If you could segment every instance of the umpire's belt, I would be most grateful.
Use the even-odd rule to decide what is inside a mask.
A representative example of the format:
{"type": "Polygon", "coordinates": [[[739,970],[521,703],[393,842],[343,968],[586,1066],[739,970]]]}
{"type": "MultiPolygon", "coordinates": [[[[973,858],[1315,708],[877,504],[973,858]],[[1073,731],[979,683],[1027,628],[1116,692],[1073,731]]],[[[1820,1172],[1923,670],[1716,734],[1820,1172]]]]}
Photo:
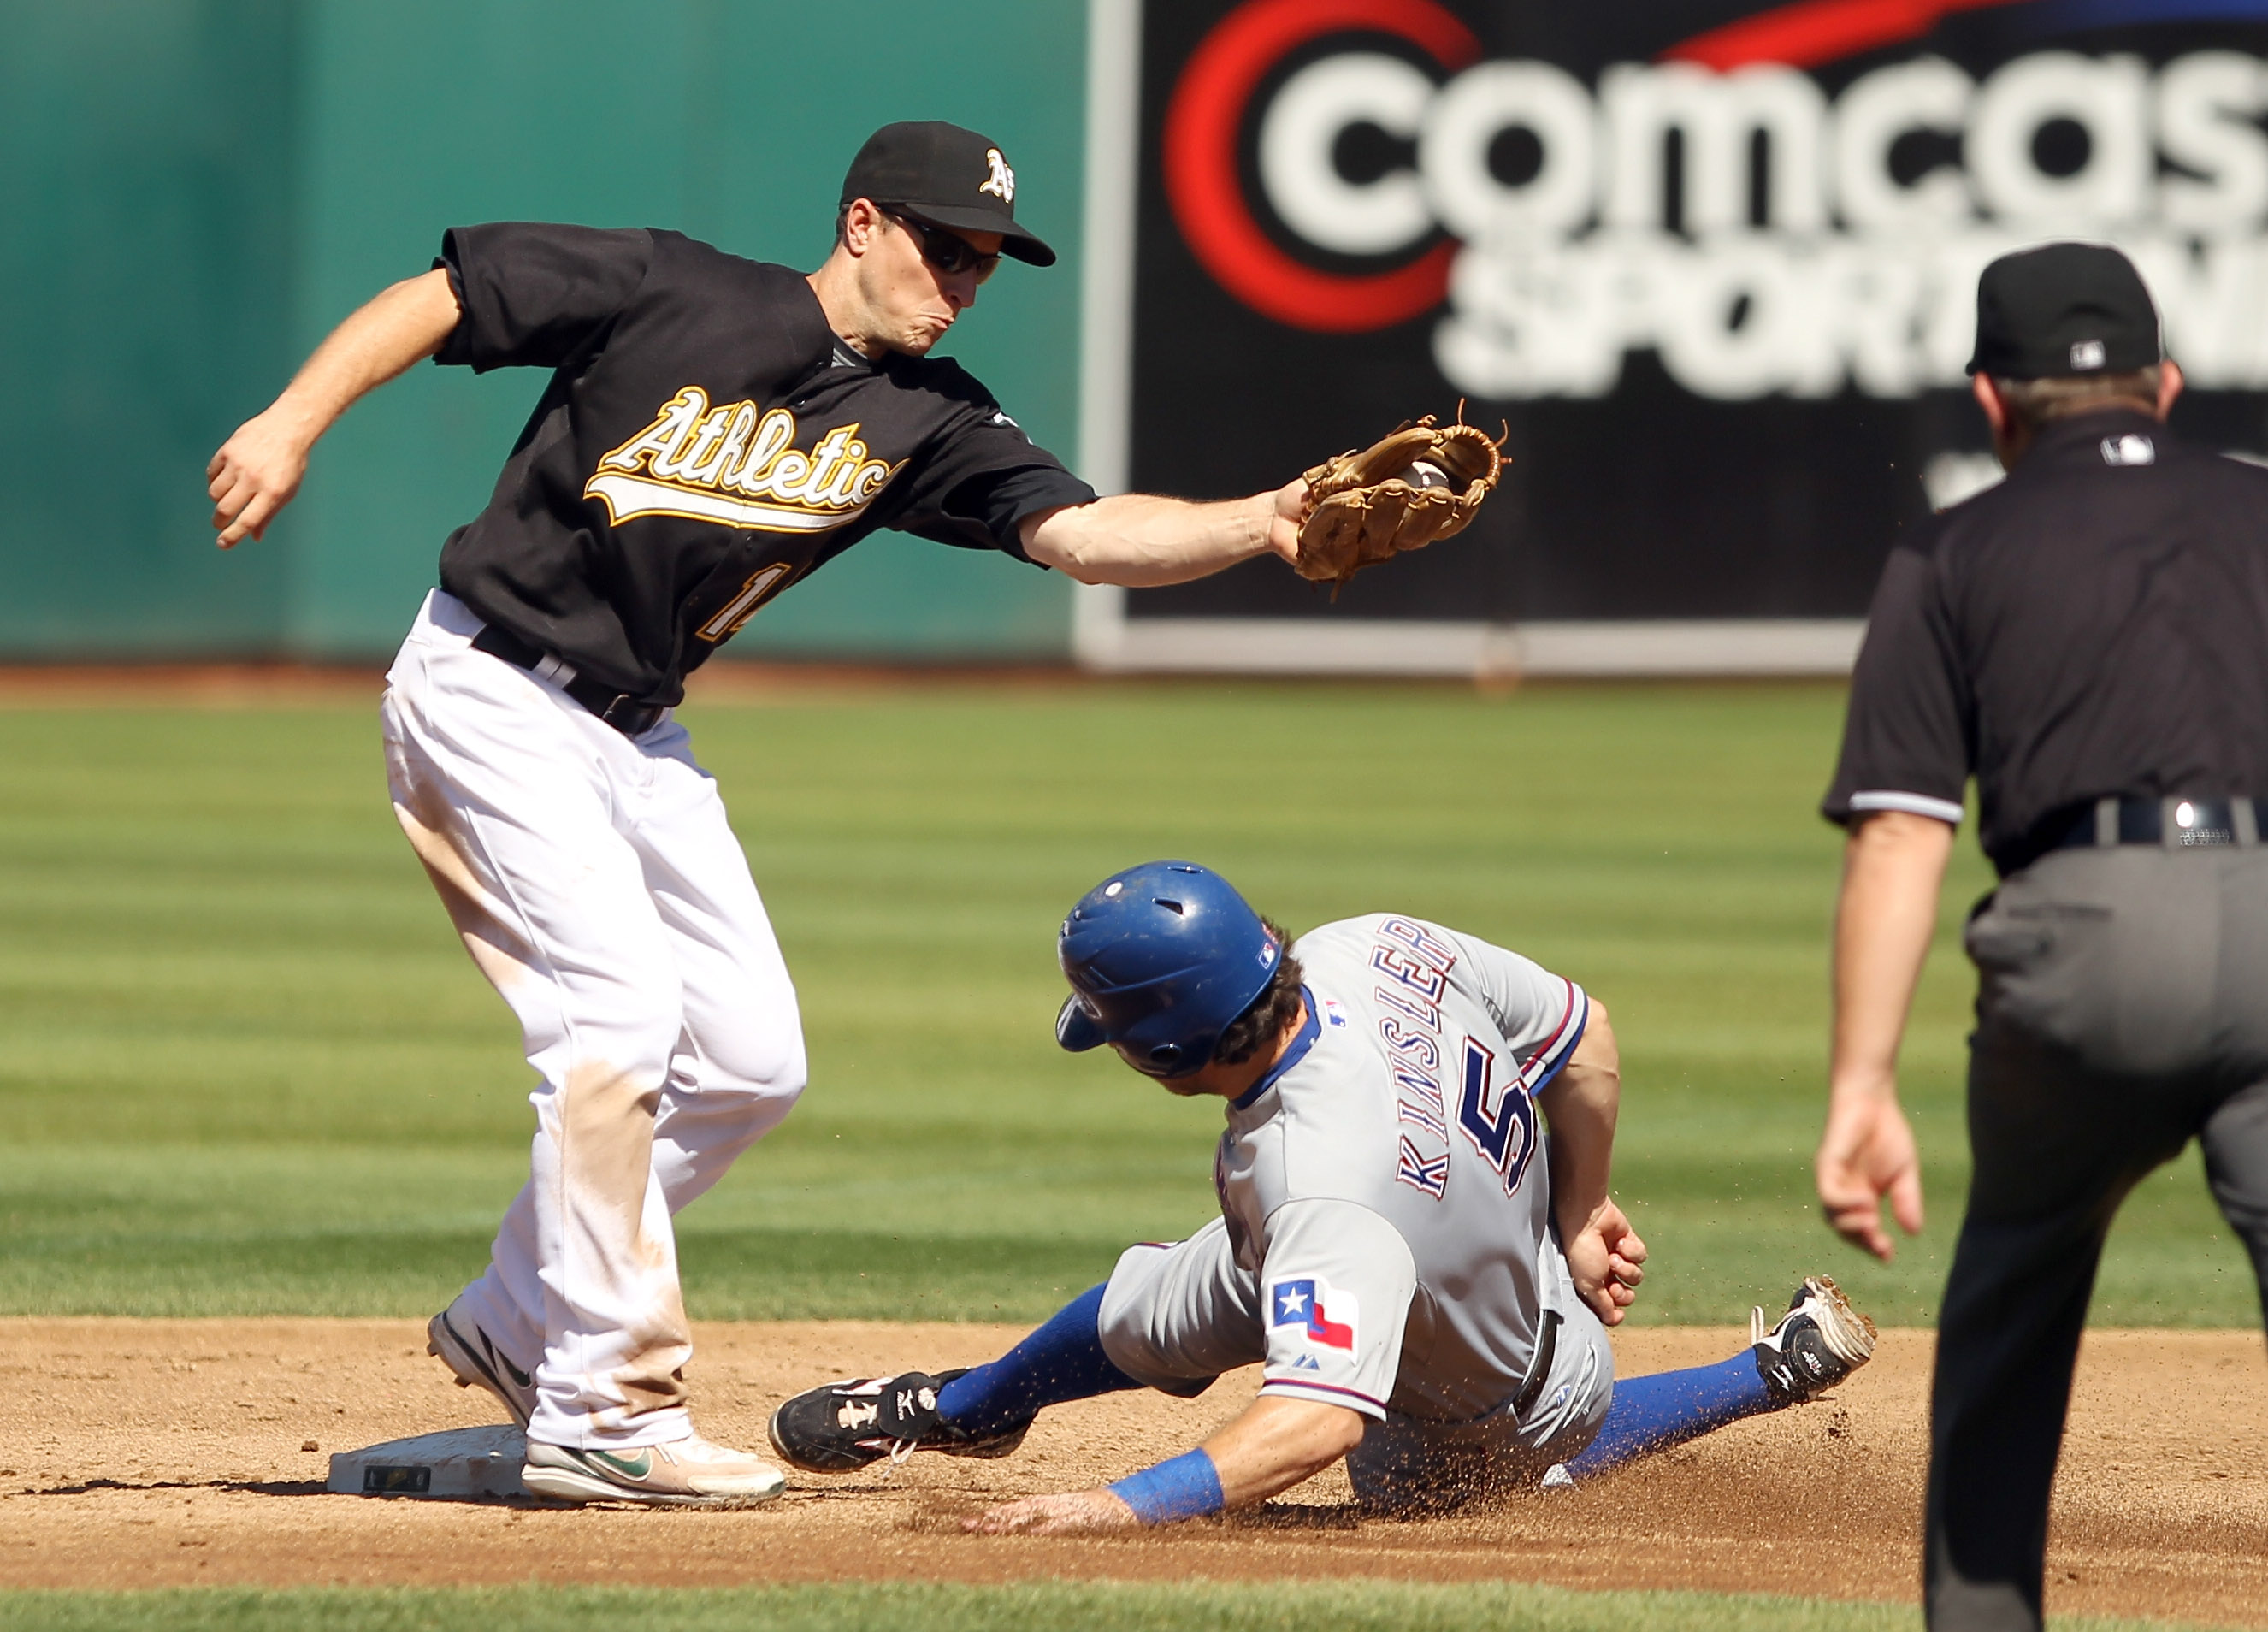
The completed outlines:
{"type": "Polygon", "coordinates": [[[2076,807],[2051,819],[2038,851],[2137,845],[2176,849],[2257,844],[2262,838],[2261,801],[2248,798],[2215,798],[2110,796],[2076,807]]]}
{"type": "Polygon", "coordinates": [[[655,727],[667,712],[664,708],[640,702],[630,694],[615,692],[496,624],[487,623],[470,642],[474,648],[514,664],[556,685],[587,711],[627,736],[635,738],[655,727]]]}

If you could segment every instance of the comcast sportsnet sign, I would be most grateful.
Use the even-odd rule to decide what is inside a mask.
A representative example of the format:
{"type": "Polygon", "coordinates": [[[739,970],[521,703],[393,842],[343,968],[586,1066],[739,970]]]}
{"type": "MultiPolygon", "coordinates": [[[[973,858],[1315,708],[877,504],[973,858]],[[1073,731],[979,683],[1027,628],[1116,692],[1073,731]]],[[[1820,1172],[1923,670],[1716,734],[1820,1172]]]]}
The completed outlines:
{"type": "Polygon", "coordinates": [[[1129,599],[1129,617],[1290,617],[1390,620],[1847,619],[1860,616],[1893,536],[1992,469],[1981,421],[1964,395],[1978,270],[2005,251],[2062,237],[2116,242],[2141,267],[2191,388],[2176,424],[2228,450],[2268,451],[2268,0],[1142,0],[1134,270],[1130,479],[1163,491],[1245,492],[1425,410],[1509,425],[1512,475],[1473,531],[1479,536],[1358,580],[1329,609],[1256,571],[1129,599]]]}
{"type": "Polygon", "coordinates": [[[1959,13],[2000,10],[2028,30],[2268,14],[2268,4],[1819,0],[1731,18],[1634,59],[1580,66],[1488,49],[1472,23],[1431,0],[1249,0],[1210,30],[1181,70],[1166,119],[1162,173],[1176,222],[1190,248],[1226,292],[1274,322],[1320,333],[1362,332],[1432,316],[1440,373],[1462,393],[1487,397],[1597,396],[1613,390],[1629,350],[1652,346],[1680,384],[1709,398],[1830,395],[1847,384],[1881,398],[1957,382],[1968,351],[1976,272],[2006,248],[2051,236],[2117,240],[2139,262],[2167,311],[2169,345],[2199,386],[2268,384],[2268,331],[2257,300],[2268,210],[2268,63],[2245,50],[2201,48],[2156,64],[2131,51],[2076,49],[2045,40],[1980,72],[1926,47],[1927,36],[1959,13]],[[1351,175],[1345,154],[1366,137],[1378,159],[1351,175]],[[1856,57],[1867,65],[1831,87],[1818,74],[1856,57]]]}

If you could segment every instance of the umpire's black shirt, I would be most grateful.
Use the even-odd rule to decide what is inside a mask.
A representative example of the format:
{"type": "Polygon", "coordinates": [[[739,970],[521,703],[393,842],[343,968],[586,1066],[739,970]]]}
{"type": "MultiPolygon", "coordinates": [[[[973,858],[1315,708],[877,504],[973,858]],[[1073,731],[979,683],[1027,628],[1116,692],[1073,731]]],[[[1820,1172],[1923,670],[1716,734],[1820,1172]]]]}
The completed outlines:
{"type": "Polygon", "coordinates": [[[948,544],[999,550],[1023,559],[1018,524],[1030,513],[1094,498],[1094,491],[1028,440],[979,383],[950,360],[889,355],[870,362],[838,343],[803,274],[729,255],[675,233],[507,223],[451,230],[440,255],[463,312],[436,361],[486,369],[530,365],[555,371],[481,515],[446,542],[440,583],[482,617],[622,692],[661,706],[681,700],[683,679],[773,596],[877,528],[895,528],[948,544]]]}
{"type": "Polygon", "coordinates": [[[1822,810],[1838,823],[1875,809],[1906,809],[1957,823],[1967,775],[1977,778],[1984,848],[2004,875],[2025,866],[2074,807],[2110,794],[2268,797],[2268,470],[2186,445],[2146,413],[2114,409],[2050,422],[2004,483],[1944,513],[1892,551],[1875,594],[1853,679],[1840,764],[1822,810]]]}

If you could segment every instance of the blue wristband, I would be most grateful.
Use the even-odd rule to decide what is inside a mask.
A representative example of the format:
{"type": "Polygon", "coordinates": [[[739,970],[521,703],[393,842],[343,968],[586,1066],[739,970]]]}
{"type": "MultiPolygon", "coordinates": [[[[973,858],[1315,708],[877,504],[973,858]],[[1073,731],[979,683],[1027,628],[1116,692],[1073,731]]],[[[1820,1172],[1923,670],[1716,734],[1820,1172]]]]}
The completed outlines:
{"type": "Polygon", "coordinates": [[[1220,1512],[1226,1503],[1215,1464],[1203,1449],[1195,1449],[1137,1473],[1110,1486],[1109,1489],[1125,1502],[1144,1525],[1156,1525],[1220,1512]]]}

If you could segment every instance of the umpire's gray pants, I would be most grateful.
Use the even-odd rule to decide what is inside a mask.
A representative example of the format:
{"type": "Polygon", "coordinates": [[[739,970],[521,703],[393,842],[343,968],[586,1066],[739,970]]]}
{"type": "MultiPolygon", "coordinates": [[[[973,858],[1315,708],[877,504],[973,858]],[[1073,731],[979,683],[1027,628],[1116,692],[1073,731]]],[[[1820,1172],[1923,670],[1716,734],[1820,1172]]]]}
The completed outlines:
{"type": "MultiPolygon", "coordinates": [[[[1577,1293],[1557,1244],[1547,1237],[1540,1248],[1540,1278],[1546,1311],[1557,1318],[1551,1356],[1543,1379],[1531,1392],[1521,1377],[1502,1376],[1505,1404],[1469,1420],[1451,1421],[1392,1411],[1367,1422],[1363,1440],[1346,1459],[1357,1500],[1378,1511],[1410,1513],[1445,1510],[1475,1498],[1534,1485],[1552,1465],[1573,1458],[1596,1436],[1612,1401],[1613,1357],[1605,1326],[1577,1293]]],[[[1240,1265],[1223,1222],[1216,1218],[1186,1241],[1131,1246],[1123,1254],[1108,1283],[1098,1314],[1099,1337],[1110,1362],[1136,1382],[1186,1398],[1201,1392],[1220,1374],[1267,1358],[1258,1277],[1240,1265]]]]}
{"type": "Polygon", "coordinates": [[[1968,1089],[1975,1177],[1942,1309],[1933,1391],[1926,1564],[1928,1620],[1937,1632],[2039,1628],[2048,1503],[2078,1346],[2105,1235],[2119,1204],[2139,1179],[2200,1138],[2213,1194],[2250,1252],[2268,1308],[2268,847],[2167,849],[2134,846],[2054,852],[2007,880],[1971,914],[1965,943],[1981,974],[1968,1089]]]}

